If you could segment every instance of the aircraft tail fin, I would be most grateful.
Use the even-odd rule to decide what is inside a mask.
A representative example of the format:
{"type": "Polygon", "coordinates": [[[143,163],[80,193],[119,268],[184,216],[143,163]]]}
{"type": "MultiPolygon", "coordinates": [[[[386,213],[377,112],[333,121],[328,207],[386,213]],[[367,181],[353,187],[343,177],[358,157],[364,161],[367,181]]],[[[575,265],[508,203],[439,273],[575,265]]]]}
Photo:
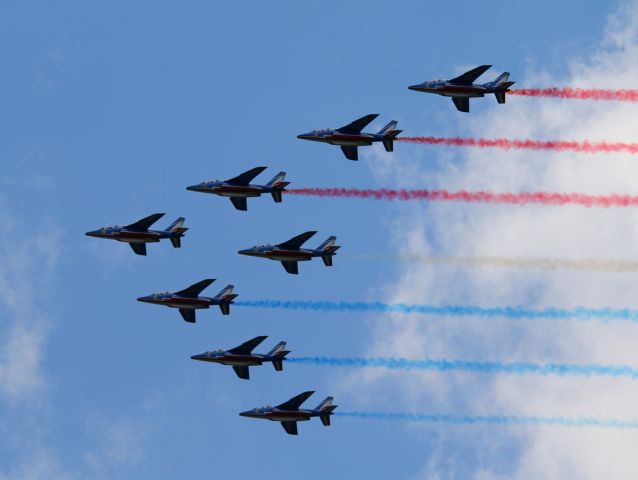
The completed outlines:
{"type": "Polygon", "coordinates": [[[271,179],[266,185],[270,187],[277,187],[280,185],[279,184],[283,183],[286,175],[286,172],[281,171],[283,172],[280,172],[271,179]]]}
{"type": "Polygon", "coordinates": [[[286,350],[286,342],[281,341],[267,354],[273,357],[272,363],[276,371],[283,371],[283,361],[286,355],[290,353],[290,351],[286,350]]]}
{"type": "Polygon", "coordinates": [[[340,246],[335,245],[336,240],[336,236],[331,236],[325,241],[317,248],[325,265],[329,267],[333,265],[333,256],[340,246]]]}
{"type": "Polygon", "coordinates": [[[334,401],[333,397],[329,396],[320,403],[316,409],[320,414],[319,416],[324,426],[330,426],[330,416],[337,407],[337,405],[332,405],[333,399],[334,401]]]}
{"type": "Polygon", "coordinates": [[[509,83],[509,79],[510,73],[508,72],[504,72],[492,81],[485,84],[485,86],[496,88],[500,88],[503,84],[509,83]]]}
{"type": "Polygon", "coordinates": [[[385,135],[395,131],[398,124],[398,122],[394,120],[392,120],[384,127],[377,133],[380,135],[385,135]]]}
{"type": "Polygon", "coordinates": [[[271,188],[271,194],[273,199],[276,203],[280,203],[282,200],[282,193],[286,186],[290,184],[290,182],[286,182],[285,179],[286,172],[280,172],[272,179],[265,185],[271,188]]]}
{"type": "Polygon", "coordinates": [[[185,217],[180,217],[166,228],[165,232],[169,234],[171,242],[174,248],[181,248],[181,237],[189,228],[184,227],[185,217]]]}
{"type": "Polygon", "coordinates": [[[393,120],[378,132],[379,135],[383,135],[383,144],[387,152],[393,152],[393,147],[394,141],[398,135],[403,131],[396,129],[398,122],[393,120]]]}
{"type": "Polygon", "coordinates": [[[238,295],[233,293],[234,285],[227,285],[213,298],[219,302],[219,306],[221,311],[223,315],[229,315],[230,311],[230,305],[232,302],[238,295]]]}

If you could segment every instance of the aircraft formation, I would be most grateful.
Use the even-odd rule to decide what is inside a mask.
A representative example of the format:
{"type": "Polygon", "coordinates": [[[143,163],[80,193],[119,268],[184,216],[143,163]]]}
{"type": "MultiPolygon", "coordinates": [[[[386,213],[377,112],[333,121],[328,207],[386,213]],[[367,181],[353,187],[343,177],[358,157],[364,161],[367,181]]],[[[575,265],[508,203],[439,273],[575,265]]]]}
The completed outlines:
{"type": "MultiPolygon", "coordinates": [[[[364,128],[377,118],[379,114],[368,114],[342,127],[316,130],[298,135],[299,139],[338,145],[348,160],[358,161],[358,148],[381,142],[388,153],[394,151],[394,142],[402,131],[397,129],[398,121],[392,120],[377,133],[363,132],[364,128]]],[[[505,72],[490,83],[474,84],[475,80],[492,66],[482,65],[452,79],[428,81],[407,87],[412,90],[451,97],[457,109],[462,112],[469,112],[469,99],[494,94],[499,104],[505,103],[505,95],[514,83],[509,81],[509,73],[505,72]]],[[[276,203],[282,203],[282,196],[290,182],[285,181],[286,172],[280,172],[264,185],[250,183],[268,167],[259,166],[226,180],[209,180],[185,188],[190,191],[228,197],[237,211],[248,211],[247,199],[270,194],[276,203]]],[[[136,255],[147,256],[147,243],[156,243],[169,238],[174,248],[181,248],[181,240],[189,229],[184,226],[185,218],[181,216],[164,230],[154,230],[150,227],[166,214],[156,213],[124,226],[115,225],[86,232],[86,236],[128,243],[136,255]]],[[[330,236],[315,249],[301,247],[318,231],[307,231],[276,245],[265,244],[239,250],[237,254],[279,261],[288,274],[299,275],[298,262],[321,258],[326,267],[333,266],[333,258],[339,249],[335,236],[330,236]]],[[[213,297],[201,296],[202,292],[216,280],[209,277],[176,292],[166,291],[138,297],[137,301],[178,309],[185,322],[196,323],[196,310],[218,306],[223,315],[230,315],[230,306],[238,295],[233,292],[234,286],[229,284],[213,297]]],[[[239,379],[250,380],[249,368],[271,363],[276,371],[282,371],[285,358],[290,352],[283,340],[265,354],[252,353],[268,336],[257,336],[231,349],[210,351],[190,356],[194,360],[231,366],[239,379]]],[[[298,435],[297,423],[318,416],[324,426],[330,426],[330,417],[338,406],[333,404],[333,397],[327,396],[315,409],[300,407],[315,391],[305,391],[276,406],[259,407],[239,413],[242,417],[278,421],[289,435],[298,435]]]]}

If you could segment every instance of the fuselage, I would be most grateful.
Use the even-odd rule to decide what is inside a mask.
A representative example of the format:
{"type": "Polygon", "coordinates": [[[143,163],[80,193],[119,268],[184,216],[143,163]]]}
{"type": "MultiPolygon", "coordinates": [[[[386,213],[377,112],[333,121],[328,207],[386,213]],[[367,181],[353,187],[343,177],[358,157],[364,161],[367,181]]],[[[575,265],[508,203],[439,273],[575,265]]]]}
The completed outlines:
{"type": "Polygon", "coordinates": [[[452,83],[445,81],[430,81],[408,87],[409,89],[422,92],[438,94],[444,96],[462,98],[473,98],[484,97],[485,94],[494,93],[495,89],[484,85],[477,84],[465,85],[452,83]]]}
{"type": "Polygon", "coordinates": [[[258,197],[273,190],[272,188],[266,186],[249,184],[250,185],[235,185],[220,181],[213,181],[209,182],[203,182],[197,185],[187,187],[187,190],[204,193],[208,193],[226,197],[258,197]]]}
{"type": "Polygon", "coordinates": [[[319,255],[314,250],[308,249],[288,250],[279,248],[275,246],[270,246],[266,247],[254,247],[249,249],[241,250],[237,253],[244,255],[265,258],[277,261],[309,261],[313,257],[319,255]]]}
{"type": "Polygon", "coordinates": [[[241,413],[238,415],[252,418],[263,419],[282,422],[301,421],[308,421],[311,417],[320,415],[313,410],[306,410],[302,409],[296,410],[281,410],[275,407],[267,407],[265,408],[258,408],[241,413]]]}
{"type": "Polygon", "coordinates": [[[137,298],[140,302],[162,305],[172,308],[185,309],[206,309],[219,303],[216,299],[198,296],[199,297],[183,297],[169,293],[158,293],[147,296],[137,298]]]}
{"type": "MultiPolygon", "coordinates": [[[[136,243],[153,243],[158,242],[162,239],[166,238],[170,238],[171,234],[168,232],[155,230],[139,231],[133,231],[120,227],[107,227],[92,231],[86,233],[87,236],[116,240],[121,242],[136,243]]],[[[183,234],[178,235],[183,237],[183,234]]]]}
{"type": "Polygon", "coordinates": [[[358,134],[348,133],[343,133],[338,130],[332,129],[328,129],[324,130],[316,130],[306,134],[298,135],[299,139],[321,142],[341,146],[367,146],[372,145],[372,142],[383,141],[383,135],[362,132],[358,134]]]}
{"type": "Polygon", "coordinates": [[[218,352],[210,352],[190,357],[193,359],[207,362],[216,363],[233,366],[258,366],[263,365],[264,362],[272,361],[272,358],[265,355],[257,354],[236,354],[228,351],[218,352]]]}

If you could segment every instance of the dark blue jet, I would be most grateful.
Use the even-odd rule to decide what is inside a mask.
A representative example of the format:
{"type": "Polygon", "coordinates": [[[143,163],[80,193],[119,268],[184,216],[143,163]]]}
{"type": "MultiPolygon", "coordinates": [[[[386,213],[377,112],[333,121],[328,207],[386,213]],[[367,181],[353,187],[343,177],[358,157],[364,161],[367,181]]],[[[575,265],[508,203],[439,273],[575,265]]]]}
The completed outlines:
{"type": "Polygon", "coordinates": [[[205,279],[177,292],[161,292],[136,299],[141,302],[162,305],[172,308],[178,308],[180,313],[185,321],[191,323],[196,323],[196,318],[195,311],[198,309],[207,309],[211,306],[219,306],[223,315],[228,315],[230,312],[230,305],[238,295],[232,293],[234,285],[228,285],[223,289],[214,297],[204,297],[199,295],[202,291],[215,281],[215,279],[205,279]]]}
{"type": "Polygon", "coordinates": [[[166,214],[163,213],[156,213],[129,225],[123,226],[114,225],[109,227],[105,227],[92,231],[86,232],[87,236],[110,239],[128,243],[137,255],[147,255],[146,243],[156,243],[163,239],[169,238],[175,248],[181,248],[181,239],[188,228],[183,227],[185,219],[181,217],[176,220],[166,230],[149,230],[149,227],[166,214]]]}
{"type": "Polygon", "coordinates": [[[393,120],[377,133],[366,133],[361,131],[379,115],[377,114],[369,114],[343,127],[336,129],[329,129],[317,130],[304,134],[296,136],[300,139],[328,143],[334,145],[339,145],[347,159],[352,160],[358,160],[358,147],[363,146],[369,146],[376,142],[382,142],[387,152],[392,152],[394,141],[401,132],[401,130],[396,130],[397,122],[393,120]]]}
{"type": "Polygon", "coordinates": [[[301,247],[305,242],[317,233],[317,231],[308,231],[293,238],[285,242],[275,245],[266,244],[238,251],[239,254],[250,256],[266,258],[281,262],[285,270],[291,274],[298,274],[298,261],[309,261],[314,257],[321,257],[326,266],[332,266],[333,262],[332,258],[340,247],[335,245],[336,237],[332,236],[325,241],[316,249],[306,249],[301,247]]]}
{"type": "Polygon", "coordinates": [[[270,193],[276,203],[282,202],[282,193],[289,182],[283,181],[287,172],[280,172],[271,180],[267,184],[263,185],[249,184],[254,178],[268,167],[256,167],[233,178],[226,180],[217,180],[205,181],[199,184],[187,187],[187,190],[198,192],[214,194],[221,196],[229,197],[236,209],[243,211],[247,211],[247,197],[259,197],[263,194],[270,193]]]}
{"type": "Polygon", "coordinates": [[[494,94],[499,104],[504,104],[506,100],[506,93],[515,82],[509,81],[510,72],[504,72],[493,81],[483,84],[473,84],[475,80],[491,67],[491,65],[482,65],[450,80],[440,80],[428,81],[408,87],[409,89],[422,92],[438,94],[444,96],[451,97],[457,109],[462,112],[469,112],[469,98],[483,97],[487,94],[494,94]]]}
{"type": "Polygon", "coordinates": [[[298,421],[308,421],[313,417],[319,417],[325,427],[330,425],[330,417],[337,406],[332,404],[333,397],[328,397],[324,400],[314,409],[300,409],[301,404],[312,395],[315,391],[306,391],[289,400],[286,402],[274,407],[270,406],[266,406],[262,408],[257,408],[238,414],[241,416],[252,418],[264,419],[281,422],[282,426],[287,433],[293,435],[298,435],[297,424],[298,421]]]}
{"type": "Polygon", "coordinates": [[[229,350],[220,350],[210,351],[197,355],[191,356],[191,359],[222,364],[223,365],[231,365],[233,369],[239,378],[249,380],[249,366],[258,366],[271,361],[276,371],[282,371],[284,357],[291,351],[285,350],[286,342],[279,342],[268,354],[262,354],[252,353],[253,349],[265,340],[268,336],[258,336],[236,347],[229,350]]]}

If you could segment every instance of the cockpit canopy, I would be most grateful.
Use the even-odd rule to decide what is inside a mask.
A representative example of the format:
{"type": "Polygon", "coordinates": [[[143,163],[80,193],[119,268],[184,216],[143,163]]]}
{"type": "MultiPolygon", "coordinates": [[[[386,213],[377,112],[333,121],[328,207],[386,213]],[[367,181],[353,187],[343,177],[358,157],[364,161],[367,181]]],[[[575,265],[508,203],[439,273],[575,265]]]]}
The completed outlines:
{"type": "Polygon", "coordinates": [[[257,250],[259,249],[272,247],[274,245],[267,243],[266,244],[256,245],[253,248],[257,250]]]}
{"type": "Polygon", "coordinates": [[[162,292],[157,292],[153,294],[153,297],[157,298],[171,295],[173,293],[169,291],[160,291],[162,292]]]}
{"type": "Polygon", "coordinates": [[[123,227],[117,225],[117,224],[101,228],[102,232],[105,232],[115,230],[123,227]]]}
{"type": "Polygon", "coordinates": [[[202,183],[206,185],[213,185],[222,183],[222,180],[218,179],[210,179],[212,180],[207,180],[203,182],[202,183]]]}

